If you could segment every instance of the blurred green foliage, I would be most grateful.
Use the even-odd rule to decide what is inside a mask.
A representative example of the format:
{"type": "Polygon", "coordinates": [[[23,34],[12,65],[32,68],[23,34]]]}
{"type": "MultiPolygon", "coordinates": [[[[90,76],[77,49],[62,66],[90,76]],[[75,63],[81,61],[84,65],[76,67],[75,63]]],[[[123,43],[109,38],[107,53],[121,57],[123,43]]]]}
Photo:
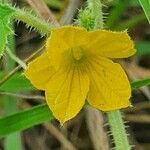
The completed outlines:
{"type": "MultiPolygon", "coordinates": [[[[0,90],[4,91],[13,92],[18,92],[25,91],[29,90],[27,91],[34,89],[29,80],[26,79],[23,74],[18,73],[16,74],[6,81],[5,83],[0,86],[0,90]]],[[[0,78],[2,79],[5,75],[5,73],[0,73],[0,78]]]]}

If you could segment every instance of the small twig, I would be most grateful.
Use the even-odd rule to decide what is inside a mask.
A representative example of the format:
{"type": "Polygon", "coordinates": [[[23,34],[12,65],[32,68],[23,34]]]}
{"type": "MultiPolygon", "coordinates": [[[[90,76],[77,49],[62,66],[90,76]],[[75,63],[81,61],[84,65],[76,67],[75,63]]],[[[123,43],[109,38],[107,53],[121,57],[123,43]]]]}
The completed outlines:
{"type": "Polygon", "coordinates": [[[150,103],[148,102],[139,102],[141,103],[134,104],[134,107],[124,110],[126,112],[135,112],[146,109],[150,109],[150,103]]]}
{"type": "Polygon", "coordinates": [[[140,79],[141,78],[149,77],[150,75],[150,70],[139,66],[132,62],[133,63],[129,63],[122,61],[118,61],[122,64],[120,65],[123,65],[123,68],[124,66],[127,71],[130,70],[133,72],[135,72],[139,77],[140,75],[140,79]]]}
{"type": "Polygon", "coordinates": [[[9,48],[6,48],[6,51],[8,55],[9,55],[11,59],[18,63],[23,69],[26,69],[27,66],[26,65],[23,61],[14,54],[12,52],[9,48]]]}
{"type": "Polygon", "coordinates": [[[95,150],[108,150],[109,148],[108,140],[107,136],[106,131],[105,132],[103,126],[104,122],[103,117],[101,112],[93,108],[89,107],[87,107],[86,119],[87,121],[88,129],[90,133],[91,141],[92,139],[93,145],[95,150]]]}
{"type": "Polygon", "coordinates": [[[50,123],[44,123],[44,126],[49,132],[51,134],[54,136],[56,136],[54,137],[58,139],[56,140],[59,140],[66,150],[77,150],[71,142],[58,130],[55,126],[50,123]]]}
{"type": "Polygon", "coordinates": [[[130,115],[125,115],[125,120],[132,122],[141,123],[150,123],[150,115],[144,114],[128,114],[130,115]]]}
{"type": "Polygon", "coordinates": [[[46,21],[50,22],[51,24],[55,26],[59,26],[59,24],[56,19],[53,15],[52,13],[43,0],[26,0],[35,11],[40,17],[46,21]]]}
{"type": "Polygon", "coordinates": [[[63,17],[61,18],[60,23],[62,25],[64,25],[71,24],[74,16],[77,11],[79,6],[80,6],[80,1],[82,0],[69,0],[69,3],[68,8],[67,8],[65,13],[63,17]]]}
{"type": "Polygon", "coordinates": [[[33,99],[40,100],[44,100],[46,99],[42,96],[38,95],[27,95],[15,93],[7,92],[1,92],[0,90],[0,95],[3,95],[15,97],[23,99],[33,99]]]}
{"type": "MultiPolygon", "coordinates": [[[[71,134],[70,132],[70,136],[69,136],[72,141],[74,141],[74,143],[78,144],[78,141],[82,139],[79,138],[79,133],[82,126],[83,121],[84,117],[83,119],[83,113],[81,114],[77,117],[77,122],[75,118],[74,121],[71,121],[69,122],[73,124],[74,125],[74,129],[73,127],[71,134]]],[[[72,125],[70,124],[68,127],[68,125],[67,123],[68,129],[69,127],[70,126],[72,125]]]]}
{"type": "MultiPolygon", "coordinates": [[[[1,80],[0,81],[0,86],[6,82],[4,81],[6,81],[10,78],[18,71],[21,69],[21,66],[19,65],[11,71],[1,80]]],[[[25,58],[25,62],[28,62],[32,59],[38,54],[42,51],[43,47],[42,47],[39,49],[26,59],[25,58]]]]}

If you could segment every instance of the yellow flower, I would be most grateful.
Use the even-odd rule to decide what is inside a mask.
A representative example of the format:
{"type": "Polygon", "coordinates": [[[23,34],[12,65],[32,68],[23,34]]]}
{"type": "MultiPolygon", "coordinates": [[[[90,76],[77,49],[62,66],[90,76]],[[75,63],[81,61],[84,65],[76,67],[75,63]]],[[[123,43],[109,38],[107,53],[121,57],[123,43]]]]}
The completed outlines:
{"type": "Polygon", "coordinates": [[[104,111],[108,111],[128,107],[130,104],[129,100],[131,95],[131,90],[129,82],[127,77],[124,71],[120,65],[109,59],[114,58],[125,58],[130,56],[134,54],[135,50],[132,41],[126,32],[113,32],[105,30],[98,30],[89,32],[84,28],[69,26],[53,29],[51,35],[48,39],[46,45],[46,51],[40,56],[29,64],[25,72],[25,76],[29,79],[36,88],[40,89],[45,91],[46,100],[55,117],[62,123],[74,117],[82,108],[86,100],[94,107],[104,111]]]}

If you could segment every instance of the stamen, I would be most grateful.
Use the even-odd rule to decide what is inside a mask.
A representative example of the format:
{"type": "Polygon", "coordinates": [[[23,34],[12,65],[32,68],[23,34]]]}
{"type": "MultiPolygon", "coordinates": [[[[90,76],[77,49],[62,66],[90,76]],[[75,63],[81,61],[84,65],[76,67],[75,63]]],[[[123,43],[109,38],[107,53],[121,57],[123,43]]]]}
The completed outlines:
{"type": "Polygon", "coordinates": [[[83,55],[83,51],[82,48],[78,47],[74,48],[73,47],[72,51],[74,59],[79,60],[81,59],[83,55]]]}

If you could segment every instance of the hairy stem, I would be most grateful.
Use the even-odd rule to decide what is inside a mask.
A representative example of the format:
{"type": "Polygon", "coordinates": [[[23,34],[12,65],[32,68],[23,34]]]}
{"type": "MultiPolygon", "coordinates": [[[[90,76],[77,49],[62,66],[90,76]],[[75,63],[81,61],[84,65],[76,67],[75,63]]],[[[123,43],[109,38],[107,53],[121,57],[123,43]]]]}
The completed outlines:
{"type": "Polygon", "coordinates": [[[125,128],[122,117],[121,112],[118,110],[113,111],[107,112],[108,120],[108,122],[110,126],[112,135],[113,135],[115,146],[115,150],[130,150],[131,148],[131,147],[128,142],[127,134],[126,133],[125,128]]]}
{"type": "Polygon", "coordinates": [[[26,65],[23,61],[13,54],[11,50],[8,48],[7,47],[6,51],[10,57],[11,58],[16,62],[24,69],[26,69],[26,65]]]}
{"type": "Polygon", "coordinates": [[[37,30],[43,34],[49,34],[52,28],[52,26],[48,25],[50,24],[42,20],[37,17],[33,16],[31,13],[24,11],[23,11],[19,9],[15,9],[15,11],[13,15],[13,17],[16,21],[17,20],[21,21],[27,24],[27,26],[30,26],[37,29],[37,30]]]}
{"type": "Polygon", "coordinates": [[[103,15],[102,8],[102,4],[100,0],[88,0],[88,6],[91,11],[92,15],[93,15],[95,20],[94,23],[95,21],[94,26],[95,29],[99,28],[103,28],[104,23],[103,22],[103,15]]]}

